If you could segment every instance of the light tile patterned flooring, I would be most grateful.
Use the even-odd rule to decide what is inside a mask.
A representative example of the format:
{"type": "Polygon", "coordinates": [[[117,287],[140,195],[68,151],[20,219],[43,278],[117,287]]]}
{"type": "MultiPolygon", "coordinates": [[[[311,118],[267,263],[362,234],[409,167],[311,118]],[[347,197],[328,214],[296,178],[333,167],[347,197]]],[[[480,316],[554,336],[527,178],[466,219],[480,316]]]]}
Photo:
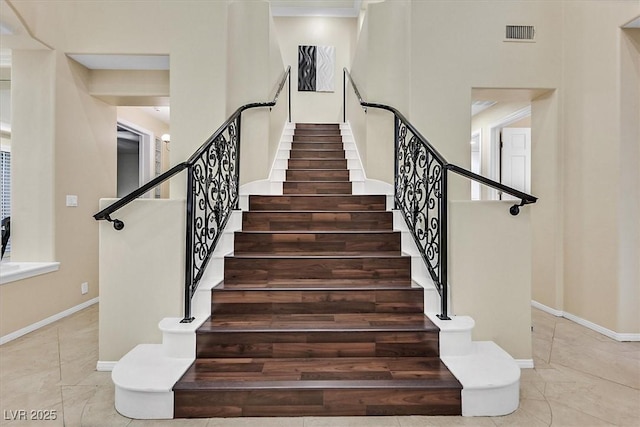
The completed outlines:
{"type": "Polygon", "coordinates": [[[114,388],[109,373],[95,371],[98,354],[98,306],[96,305],[0,347],[0,425],[17,426],[119,426],[140,427],[144,426],[245,427],[347,427],[506,426],[640,426],[640,343],[620,343],[562,318],[557,318],[537,310],[532,310],[534,327],[533,342],[535,369],[522,370],[520,408],[509,416],[485,418],[406,416],[388,417],[337,417],[209,419],[150,421],[132,420],[119,415],[114,408],[114,388]],[[41,410],[56,411],[57,419],[53,421],[10,421],[17,410],[41,410]]]}

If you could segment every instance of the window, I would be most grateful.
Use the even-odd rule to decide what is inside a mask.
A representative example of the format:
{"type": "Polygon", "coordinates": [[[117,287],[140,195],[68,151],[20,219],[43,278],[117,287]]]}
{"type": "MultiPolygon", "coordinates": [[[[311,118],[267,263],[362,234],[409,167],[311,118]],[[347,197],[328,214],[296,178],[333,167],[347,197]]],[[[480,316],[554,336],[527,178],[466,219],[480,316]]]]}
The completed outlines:
{"type": "MultiPolygon", "coordinates": [[[[3,219],[11,215],[11,200],[10,196],[11,192],[11,153],[9,148],[2,146],[0,153],[1,178],[0,205],[0,219],[3,219]]],[[[7,246],[6,252],[10,252],[10,241],[7,246]]]]}

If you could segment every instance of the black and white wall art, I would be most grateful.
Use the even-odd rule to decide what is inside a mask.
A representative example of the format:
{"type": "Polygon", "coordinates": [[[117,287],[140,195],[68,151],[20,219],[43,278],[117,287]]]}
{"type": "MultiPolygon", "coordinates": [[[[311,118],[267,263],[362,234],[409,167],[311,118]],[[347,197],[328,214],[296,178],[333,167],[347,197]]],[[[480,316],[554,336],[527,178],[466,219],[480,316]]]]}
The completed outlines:
{"type": "Polygon", "coordinates": [[[316,46],[302,45],[298,47],[298,91],[328,92],[334,92],[335,59],[335,47],[331,46],[316,46]]]}

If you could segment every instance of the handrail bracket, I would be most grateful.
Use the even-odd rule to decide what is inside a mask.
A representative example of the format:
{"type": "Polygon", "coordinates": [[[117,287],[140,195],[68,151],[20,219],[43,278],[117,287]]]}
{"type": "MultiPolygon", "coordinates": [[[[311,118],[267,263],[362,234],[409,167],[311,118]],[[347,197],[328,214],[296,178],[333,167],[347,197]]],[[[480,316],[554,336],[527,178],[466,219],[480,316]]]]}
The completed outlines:
{"type": "Polygon", "coordinates": [[[514,205],[510,207],[509,211],[512,216],[517,216],[520,212],[520,207],[524,206],[528,204],[532,203],[532,202],[522,199],[520,204],[514,204],[514,205]]]}
{"type": "Polygon", "coordinates": [[[113,219],[107,214],[104,218],[106,221],[111,222],[115,230],[119,231],[123,229],[125,225],[124,222],[118,219],[113,219]]]}

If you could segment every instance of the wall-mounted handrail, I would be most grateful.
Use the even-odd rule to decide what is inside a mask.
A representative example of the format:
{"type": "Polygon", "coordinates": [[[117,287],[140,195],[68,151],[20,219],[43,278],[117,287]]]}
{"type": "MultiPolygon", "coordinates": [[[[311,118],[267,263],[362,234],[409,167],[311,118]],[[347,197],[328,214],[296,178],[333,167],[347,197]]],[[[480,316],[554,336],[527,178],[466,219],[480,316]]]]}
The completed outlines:
{"type": "Polygon", "coordinates": [[[110,215],[131,202],[159,185],[163,183],[189,166],[188,162],[182,162],[135,190],[113,203],[93,216],[97,220],[106,220],[115,224],[114,226],[118,231],[125,227],[123,221],[111,219],[110,215]]]}
{"type": "Polygon", "coordinates": [[[511,215],[517,215],[521,206],[537,202],[537,198],[448,162],[410,122],[395,108],[388,105],[368,102],[364,100],[348,70],[343,68],[343,119],[346,123],[347,97],[347,83],[350,82],[360,105],[366,113],[368,107],[386,110],[394,114],[394,208],[401,212],[436,288],[440,295],[441,304],[439,318],[446,320],[450,319],[448,315],[448,171],[501,191],[521,200],[520,204],[513,205],[510,209],[511,215]]]}
{"type": "Polygon", "coordinates": [[[498,182],[485,177],[453,164],[449,164],[445,167],[450,171],[474,181],[480,182],[485,185],[522,200],[520,205],[513,205],[510,209],[511,215],[517,215],[519,212],[519,207],[524,205],[536,203],[537,197],[530,195],[498,182]]]}
{"type": "Polygon", "coordinates": [[[184,322],[190,322],[194,319],[191,312],[191,301],[213,252],[234,209],[238,209],[239,195],[239,187],[241,124],[242,112],[249,109],[275,106],[287,80],[289,85],[288,121],[291,122],[290,66],[288,66],[280,81],[275,95],[271,101],[246,104],[238,108],[194,153],[187,161],[177,164],[166,172],[125,196],[93,216],[97,220],[106,220],[113,223],[115,230],[124,229],[124,222],[118,219],[112,219],[111,214],[182,171],[187,170],[185,260],[186,258],[185,275],[184,322]]]}

